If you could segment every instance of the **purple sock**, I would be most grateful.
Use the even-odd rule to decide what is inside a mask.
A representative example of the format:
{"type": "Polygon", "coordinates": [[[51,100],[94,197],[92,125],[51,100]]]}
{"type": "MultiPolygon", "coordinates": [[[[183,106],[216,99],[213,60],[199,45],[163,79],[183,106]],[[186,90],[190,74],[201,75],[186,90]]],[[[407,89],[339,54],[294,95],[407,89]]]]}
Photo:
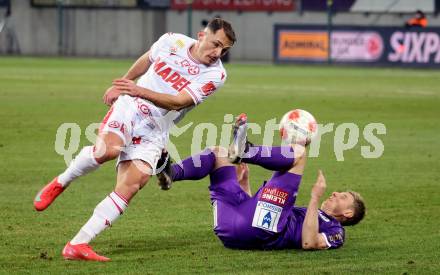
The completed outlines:
{"type": "Polygon", "coordinates": [[[210,149],[206,149],[200,153],[190,157],[184,160],[178,164],[173,164],[171,168],[172,172],[173,181],[190,180],[198,180],[203,178],[207,176],[213,169],[215,165],[216,158],[214,153],[210,149]]]}
{"type": "Polygon", "coordinates": [[[284,171],[288,170],[293,166],[294,160],[294,152],[292,146],[250,146],[248,151],[242,159],[242,162],[251,164],[255,164],[260,166],[266,169],[274,171],[284,171]]]}

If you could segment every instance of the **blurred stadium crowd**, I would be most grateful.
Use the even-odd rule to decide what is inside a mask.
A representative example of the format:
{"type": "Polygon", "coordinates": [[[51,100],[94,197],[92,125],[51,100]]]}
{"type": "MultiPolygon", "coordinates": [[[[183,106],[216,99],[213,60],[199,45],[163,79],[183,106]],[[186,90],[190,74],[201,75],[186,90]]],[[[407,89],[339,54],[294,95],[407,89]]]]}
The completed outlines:
{"type": "Polygon", "coordinates": [[[295,62],[369,64],[400,66],[437,67],[440,63],[440,35],[439,0],[389,0],[379,1],[357,0],[276,0],[270,1],[244,0],[240,1],[164,0],[26,0],[20,1],[0,0],[0,55],[52,56],[57,55],[97,57],[136,57],[165,32],[183,33],[194,37],[208,19],[219,16],[231,22],[238,33],[238,42],[228,58],[232,61],[258,61],[284,63],[295,62]]]}

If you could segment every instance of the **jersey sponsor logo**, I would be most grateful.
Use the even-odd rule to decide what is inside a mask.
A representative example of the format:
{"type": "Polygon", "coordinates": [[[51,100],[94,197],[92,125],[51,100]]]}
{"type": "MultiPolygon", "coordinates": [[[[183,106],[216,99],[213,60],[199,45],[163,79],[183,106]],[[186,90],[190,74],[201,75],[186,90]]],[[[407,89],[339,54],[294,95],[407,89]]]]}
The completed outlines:
{"type": "Polygon", "coordinates": [[[160,61],[160,58],[157,58],[154,65],[154,70],[158,76],[159,76],[166,82],[171,84],[171,87],[179,92],[181,91],[191,83],[191,82],[182,76],[177,72],[173,71],[171,67],[167,66],[166,62],[162,61],[160,61]]]}
{"type": "Polygon", "coordinates": [[[202,93],[207,96],[213,93],[216,89],[216,87],[212,81],[211,81],[207,83],[203,86],[201,88],[202,93]]]}
{"type": "Polygon", "coordinates": [[[264,187],[262,193],[260,197],[261,200],[276,204],[276,205],[283,206],[285,205],[288,198],[288,193],[285,191],[279,188],[272,188],[264,187]]]}
{"type": "Polygon", "coordinates": [[[389,52],[387,59],[391,62],[414,63],[440,63],[440,35],[435,32],[407,32],[395,31],[390,38],[390,42],[393,52],[389,52]]]}
{"type": "Polygon", "coordinates": [[[117,121],[113,121],[109,122],[108,126],[112,128],[118,128],[120,127],[120,123],[117,121]]]}
{"type": "Polygon", "coordinates": [[[280,218],[281,214],[283,208],[279,206],[266,202],[262,201],[258,201],[254,214],[252,225],[254,227],[263,229],[269,231],[274,232],[278,232],[277,226],[280,218]]]}

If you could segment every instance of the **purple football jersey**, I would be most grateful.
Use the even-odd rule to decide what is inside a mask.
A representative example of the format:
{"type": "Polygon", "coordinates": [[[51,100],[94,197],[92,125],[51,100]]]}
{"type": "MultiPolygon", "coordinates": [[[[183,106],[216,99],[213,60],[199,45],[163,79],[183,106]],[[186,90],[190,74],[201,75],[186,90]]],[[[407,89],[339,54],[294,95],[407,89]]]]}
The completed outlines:
{"type": "MultiPolygon", "coordinates": [[[[272,243],[270,248],[276,249],[287,248],[302,248],[302,228],[307,208],[303,207],[293,207],[289,216],[287,217],[288,221],[285,230],[281,232],[276,242],[272,243]]],[[[318,210],[319,231],[325,238],[328,248],[337,248],[343,245],[345,238],[345,231],[339,221],[320,210],[318,210]]]]}
{"type": "MultiPolygon", "coordinates": [[[[284,172],[275,172],[272,178],[260,188],[252,198],[241,189],[236,178],[235,167],[221,167],[211,174],[211,184],[209,188],[214,209],[214,230],[216,234],[226,247],[244,249],[271,249],[302,248],[301,236],[303,223],[306,212],[306,208],[294,206],[298,189],[301,179],[300,175],[284,172]]],[[[344,243],[345,233],[343,227],[336,219],[319,210],[319,231],[325,237],[328,248],[338,248],[344,243]]]]}

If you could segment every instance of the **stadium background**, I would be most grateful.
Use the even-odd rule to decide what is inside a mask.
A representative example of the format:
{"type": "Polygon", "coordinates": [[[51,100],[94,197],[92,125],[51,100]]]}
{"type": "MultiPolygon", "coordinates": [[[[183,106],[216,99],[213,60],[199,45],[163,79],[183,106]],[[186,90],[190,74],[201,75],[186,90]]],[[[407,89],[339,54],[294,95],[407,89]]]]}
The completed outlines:
{"type": "MultiPolygon", "coordinates": [[[[306,205],[317,169],[323,169],[328,181],[328,191],[351,189],[359,191],[367,200],[368,214],[359,226],[347,229],[347,242],[341,249],[321,252],[285,251],[240,251],[225,249],[212,232],[212,215],[208,197],[207,180],[177,184],[168,192],[160,191],[153,179],[134,199],[124,217],[92,243],[96,251],[112,258],[110,263],[84,263],[63,261],[60,255],[61,249],[87,219],[95,206],[113,188],[115,179],[113,162],[73,184],[46,212],[33,211],[32,202],[37,190],[65,167],[64,158],[55,151],[56,130],[64,122],[77,123],[81,129],[80,146],[89,144],[83,132],[90,123],[99,122],[107,110],[100,98],[113,79],[125,73],[135,58],[145,51],[158,36],[167,31],[187,33],[188,11],[151,7],[180,1],[80,1],[81,7],[64,7],[61,11],[53,0],[0,0],[0,179],[0,274],[104,274],[439,274],[439,229],[440,211],[439,188],[440,136],[439,127],[440,107],[439,72],[434,64],[417,63],[418,69],[408,69],[408,63],[373,68],[369,62],[348,66],[329,66],[325,59],[312,66],[304,64],[274,65],[274,24],[289,24],[304,30],[312,25],[326,26],[328,19],[325,1],[271,1],[292,6],[287,11],[205,10],[192,9],[191,31],[194,36],[202,20],[219,15],[233,23],[240,38],[227,63],[228,81],[220,92],[188,115],[181,123],[213,123],[220,129],[225,114],[247,113],[251,121],[263,126],[268,119],[279,118],[290,108],[300,107],[313,113],[321,124],[334,123],[335,128],[345,123],[355,123],[361,129],[358,143],[344,152],[344,161],[336,161],[334,131],[323,136],[319,157],[310,158],[298,199],[298,205],[306,205]],[[383,123],[388,131],[385,135],[377,134],[386,151],[378,158],[366,159],[361,156],[361,147],[370,145],[361,134],[366,125],[373,122],[383,123]],[[6,2],[11,2],[11,15],[6,19],[6,2]],[[119,3],[133,6],[121,8],[112,5],[119,3]]],[[[335,1],[332,22],[335,29],[361,26],[374,29],[384,27],[402,30],[404,22],[418,9],[426,11],[430,29],[412,29],[417,36],[426,30],[439,36],[438,1],[389,0],[385,1],[335,1]]],[[[173,140],[182,157],[189,154],[195,126],[173,140]]],[[[271,175],[267,171],[251,167],[253,191],[271,175]]],[[[252,141],[261,142],[261,135],[250,134],[252,141]]],[[[264,1],[234,1],[238,3],[255,3],[264,1]]],[[[435,60],[435,51],[430,60],[435,60]]]]}
{"type": "MultiPolygon", "coordinates": [[[[170,31],[195,35],[200,30],[202,21],[217,15],[233,23],[240,40],[231,52],[231,59],[237,61],[273,61],[274,24],[317,25],[327,25],[328,21],[326,1],[285,0],[277,1],[196,1],[191,5],[186,5],[184,0],[174,0],[156,1],[152,0],[92,1],[21,0],[11,1],[11,13],[3,31],[0,35],[0,53],[17,53],[27,55],[57,55],[105,57],[135,57],[139,55],[164,32],[170,31]]],[[[403,27],[405,21],[412,17],[417,9],[424,10],[429,20],[429,26],[440,26],[440,19],[438,15],[440,1],[432,0],[413,1],[409,0],[359,1],[334,0],[332,6],[332,25],[359,26],[384,26],[403,27]]]]}

